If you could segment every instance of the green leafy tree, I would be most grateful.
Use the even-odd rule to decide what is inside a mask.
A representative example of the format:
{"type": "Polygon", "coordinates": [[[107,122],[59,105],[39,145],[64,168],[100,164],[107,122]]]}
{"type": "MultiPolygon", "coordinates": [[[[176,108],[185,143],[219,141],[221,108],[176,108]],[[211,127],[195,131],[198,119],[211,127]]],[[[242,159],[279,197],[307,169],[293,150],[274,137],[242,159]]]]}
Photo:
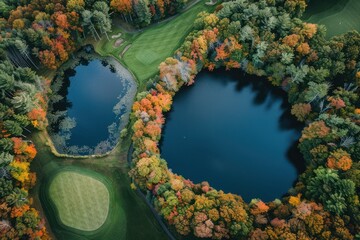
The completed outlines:
{"type": "Polygon", "coordinates": [[[145,26],[149,24],[151,21],[151,16],[150,11],[148,7],[146,2],[143,0],[137,0],[136,3],[133,8],[134,12],[136,16],[136,20],[137,24],[141,26],[145,26]]]}
{"type": "Polygon", "coordinates": [[[306,195],[311,199],[319,201],[323,203],[325,209],[337,214],[340,214],[344,212],[348,205],[350,198],[354,196],[355,192],[355,183],[348,179],[341,179],[338,174],[336,170],[320,167],[314,170],[314,177],[308,176],[306,187],[306,195]]]}
{"type": "Polygon", "coordinates": [[[7,196],[11,193],[12,193],[13,189],[13,184],[11,180],[8,180],[4,178],[0,178],[0,198],[6,197],[7,196]]]}
{"type": "Polygon", "coordinates": [[[0,97],[3,98],[6,96],[10,98],[12,97],[11,91],[12,92],[13,90],[15,85],[15,81],[13,76],[9,75],[5,72],[0,69],[0,97]]]}
{"type": "Polygon", "coordinates": [[[11,154],[6,152],[0,152],[0,166],[8,165],[14,158],[15,157],[11,154]]]}
{"type": "Polygon", "coordinates": [[[5,127],[6,131],[12,135],[17,136],[22,135],[23,130],[18,122],[10,120],[5,120],[3,124],[4,124],[4,129],[5,127]]]}
{"type": "Polygon", "coordinates": [[[21,113],[26,113],[31,111],[35,106],[33,99],[27,92],[21,91],[22,92],[17,92],[11,100],[13,107],[21,113]]]}
{"type": "Polygon", "coordinates": [[[308,89],[305,94],[305,100],[310,103],[316,100],[324,98],[327,94],[330,88],[330,84],[326,83],[321,83],[309,82],[308,85],[308,89]]]}
{"type": "Polygon", "coordinates": [[[106,34],[105,35],[109,41],[110,40],[107,33],[111,31],[111,21],[108,15],[107,15],[102,12],[95,10],[93,13],[93,17],[95,25],[95,27],[99,29],[102,34],[106,34]]]}
{"type": "Polygon", "coordinates": [[[28,198],[27,200],[28,194],[28,192],[22,189],[15,187],[12,192],[6,197],[6,202],[11,205],[13,205],[17,207],[20,207],[26,204],[28,204],[28,198]]]}
{"type": "Polygon", "coordinates": [[[8,152],[12,150],[13,148],[14,143],[13,142],[10,138],[1,138],[0,141],[0,151],[8,152]]]}
{"type": "Polygon", "coordinates": [[[291,82],[297,84],[302,83],[307,75],[309,71],[309,66],[307,65],[303,65],[299,67],[297,67],[293,64],[286,68],[286,72],[291,75],[291,82]]]}

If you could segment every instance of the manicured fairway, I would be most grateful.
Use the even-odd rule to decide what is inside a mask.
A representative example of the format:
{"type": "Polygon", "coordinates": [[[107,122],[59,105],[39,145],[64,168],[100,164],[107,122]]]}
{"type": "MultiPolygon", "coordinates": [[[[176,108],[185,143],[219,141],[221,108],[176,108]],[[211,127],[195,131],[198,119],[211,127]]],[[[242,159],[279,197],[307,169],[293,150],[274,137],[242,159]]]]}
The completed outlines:
{"type": "Polygon", "coordinates": [[[109,192],[105,185],[100,181],[89,176],[72,171],[62,171],[55,176],[52,181],[49,188],[49,195],[57,208],[60,220],[65,225],[83,231],[94,231],[103,225],[107,217],[109,210],[109,192]]]}
{"type": "MultiPolygon", "coordinates": [[[[137,32],[132,34],[128,33],[124,33],[120,36],[126,41],[118,48],[114,47],[115,40],[108,41],[104,39],[97,44],[96,49],[101,55],[112,55],[125,64],[135,75],[140,83],[140,89],[146,81],[157,73],[159,64],[168,57],[172,56],[174,52],[180,45],[185,37],[191,29],[198,14],[203,11],[207,11],[215,8],[215,6],[207,6],[204,1],[200,1],[188,10],[172,19],[156,24],[144,29],[142,32],[137,32]],[[128,44],[131,44],[130,48],[124,53],[123,57],[119,57],[124,49],[128,44]]],[[[116,34],[122,30],[114,29],[113,34],[116,34]]]]}
{"type": "Polygon", "coordinates": [[[356,30],[360,31],[360,0],[328,0],[326,1],[310,1],[310,2],[304,15],[304,19],[309,22],[321,24],[325,25],[327,28],[327,37],[329,38],[346,32],[352,30],[356,30]]]}
{"type": "Polygon", "coordinates": [[[127,66],[132,69],[136,76],[141,81],[147,79],[157,72],[159,64],[167,57],[172,56],[174,51],[180,44],[185,36],[190,30],[197,15],[197,14],[210,8],[205,5],[203,1],[199,3],[186,12],[168,22],[162,23],[147,30],[143,33],[134,41],[129,49],[124,56],[124,61],[127,66]]]}

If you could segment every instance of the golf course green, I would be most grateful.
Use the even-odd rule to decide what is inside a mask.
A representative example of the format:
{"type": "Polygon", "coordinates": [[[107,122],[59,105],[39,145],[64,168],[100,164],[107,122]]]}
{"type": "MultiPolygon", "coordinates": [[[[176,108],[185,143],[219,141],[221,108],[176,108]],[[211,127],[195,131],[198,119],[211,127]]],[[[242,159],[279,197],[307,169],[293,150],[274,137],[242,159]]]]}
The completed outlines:
{"type": "Polygon", "coordinates": [[[31,193],[35,205],[46,217],[46,225],[53,239],[65,240],[98,239],[116,240],[121,239],[135,240],[148,238],[153,239],[165,240],[166,236],[145,202],[130,187],[131,182],[128,176],[129,168],[126,159],[130,139],[126,138],[119,144],[107,156],[99,157],[76,158],[72,157],[56,157],[49,147],[50,138],[45,131],[32,133],[31,138],[39,152],[32,164],[32,170],[36,172],[38,181],[31,193]],[[70,206],[72,210],[66,209],[70,206]],[[54,191],[64,191],[63,193],[54,191]],[[73,197],[77,201],[71,200],[73,197]],[[90,221],[96,220],[96,223],[90,221]]]}
{"type": "Polygon", "coordinates": [[[109,192],[106,186],[101,181],[80,172],[70,171],[62,171],[55,176],[50,184],[49,191],[49,196],[54,203],[58,211],[60,220],[64,225],[84,231],[93,231],[102,226],[106,219],[109,211],[109,192]]]}
{"type": "Polygon", "coordinates": [[[326,1],[309,1],[307,9],[304,14],[303,19],[307,21],[313,23],[322,24],[326,26],[327,30],[327,37],[329,38],[352,30],[356,30],[360,31],[360,0],[330,0],[326,1]]]}

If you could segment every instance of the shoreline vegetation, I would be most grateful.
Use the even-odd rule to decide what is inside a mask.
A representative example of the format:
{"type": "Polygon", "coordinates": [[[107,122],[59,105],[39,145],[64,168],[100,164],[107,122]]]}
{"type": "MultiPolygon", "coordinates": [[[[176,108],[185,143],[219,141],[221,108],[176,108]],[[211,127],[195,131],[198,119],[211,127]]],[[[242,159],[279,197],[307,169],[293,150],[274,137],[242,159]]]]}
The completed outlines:
{"type": "Polygon", "coordinates": [[[49,135],[47,130],[43,130],[46,141],[45,144],[49,147],[52,154],[57,157],[62,158],[67,158],[82,159],[101,158],[105,157],[114,152],[116,148],[120,145],[120,141],[118,141],[116,145],[109,151],[103,154],[99,154],[83,155],[75,155],[59,153],[56,149],[50,136],[49,135]]]}

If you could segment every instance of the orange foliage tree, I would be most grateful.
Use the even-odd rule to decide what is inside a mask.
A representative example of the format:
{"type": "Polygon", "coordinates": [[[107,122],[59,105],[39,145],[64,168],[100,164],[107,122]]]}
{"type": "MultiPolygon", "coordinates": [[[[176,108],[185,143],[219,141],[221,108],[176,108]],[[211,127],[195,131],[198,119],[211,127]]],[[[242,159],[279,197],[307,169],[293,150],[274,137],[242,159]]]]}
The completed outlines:
{"type": "Polygon", "coordinates": [[[337,149],[331,153],[327,160],[327,165],[329,168],[346,171],[350,169],[352,165],[352,160],[349,154],[345,151],[341,149],[337,149]]]}

